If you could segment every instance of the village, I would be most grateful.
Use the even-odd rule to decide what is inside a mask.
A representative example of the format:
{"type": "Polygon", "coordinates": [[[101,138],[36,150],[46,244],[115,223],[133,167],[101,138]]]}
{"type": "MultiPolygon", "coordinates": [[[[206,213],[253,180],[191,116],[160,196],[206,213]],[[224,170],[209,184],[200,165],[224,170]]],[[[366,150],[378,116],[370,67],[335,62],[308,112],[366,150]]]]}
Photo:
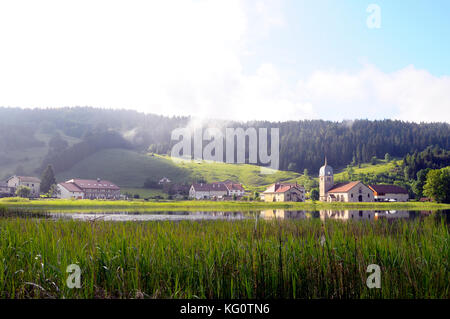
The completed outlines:
{"type": "MultiPolygon", "coordinates": [[[[374,184],[366,185],[360,181],[352,181],[335,184],[333,168],[328,164],[325,157],[325,162],[319,171],[319,201],[324,202],[378,202],[382,201],[399,202],[405,202],[409,200],[408,191],[404,188],[396,185],[380,184],[374,184]]],[[[193,183],[189,186],[173,183],[168,177],[162,177],[158,183],[166,191],[170,190],[175,194],[174,199],[183,199],[188,198],[192,200],[241,200],[250,194],[241,183],[230,180],[220,181],[209,183],[193,183]]],[[[125,194],[121,194],[121,189],[113,182],[99,178],[93,179],[84,179],[74,178],[66,181],[57,183],[51,198],[63,199],[120,200],[131,199],[125,194]]],[[[18,196],[32,198],[38,198],[42,195],[41,188],[41,181],[38,177],[13,175],[4,182],[0,182],[0,197],[9,197],[18,196]],[[26,192],[19,193],[24,187],[26,192]]],[[[308,199],[305,187],[296,183],[290,183],[276,182],[265,189],[255,200],[267,202],[303,202],[308,199]]]]}

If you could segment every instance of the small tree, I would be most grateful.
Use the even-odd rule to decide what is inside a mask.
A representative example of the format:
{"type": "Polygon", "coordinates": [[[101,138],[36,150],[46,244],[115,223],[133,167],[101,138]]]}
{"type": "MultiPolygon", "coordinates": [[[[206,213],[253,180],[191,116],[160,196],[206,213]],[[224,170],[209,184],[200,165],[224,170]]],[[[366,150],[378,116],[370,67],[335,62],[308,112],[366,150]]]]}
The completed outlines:
{"type": "Polygon", "coordinates": [[[56,180],[54,174],[53,169],[51,165],[48,165],[46,169],[44,171],[41,178],[40,192],[45,194],[49,192],[52,186],[52,185],[56,184],[56,180]]]}
{"type": "Polygon", "coordinates": [[[354,173],[354,169],[352,165],[347,165],[346,171],[347,170],[348,179],[351,180],[353,177],[354,173]]]}
{"type": "Polygon", "coordinates": [[[376,156],[373,156],[371,159],[371,163],[372,165],[376,165],[378,161],[376,156]]]}
{"type": "Polygon", "coordinates": [[[389,153],[386,153],[385,156],[385,160],[386,162],[390,162],[391,161],[391,157],[389,153]]]}
{"type": "Polygon", "coordinates": [[[60,189],[56,186],[58,185],[54,184],[50,187],[50,189],[48,193],[49,197],[58,197],[59,194],[60,196],[60,189]]]}
{"type": "Polygon", "coordinates": [[[311,200],[313,200],[314,201],[319,199],[319,190],[317,188],[313,188],[312,190],[311,188],[310,195],[311,200]]]}
{"type": "Polygon", "coordinates": [[[22,186],[24,185],[17,187],[15,194],[16,194],[16,196],[24,198],[29,198],[31,194],[31,188],[26,186],[22,186]]]}
{"type": "Polygon", "coordinates": [[[254,194],[254,199],[257,200],[259,199],[259,192],[255,191],[254,194]]]}

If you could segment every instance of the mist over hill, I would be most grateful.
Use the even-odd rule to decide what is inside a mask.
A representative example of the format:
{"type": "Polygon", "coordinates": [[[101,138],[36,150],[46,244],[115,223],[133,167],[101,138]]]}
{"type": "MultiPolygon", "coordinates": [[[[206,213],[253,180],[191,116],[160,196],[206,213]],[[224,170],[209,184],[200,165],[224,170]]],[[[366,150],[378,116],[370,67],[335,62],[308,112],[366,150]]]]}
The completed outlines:
{"type": "Polygon", "coordinates": [[[444,149],[450,149],[450,125],[446,123],[415,123],[392,120],[359,120],[336,122],[320,120],[306,120],[283,122],[255,121],[251,122],[209,121],[186,117],[171,117],[141,113],[129,110],[111,110],[86,107],[75,107],[71,108],[41,109],[0,108],[0,178],[16,173],[39,174],[47,164],[52,164],[57,174],[67,171],[84,159],[103,149],[122,149],[142,154],[149,152],[160,154],[168,154],[176,141],[171,141],[171,133],[175,128],[199,126],[218,127],[222,129],[226,127],[280,128],[280,169],[301,172],[306,169],[315,174],[326,156],[331,166],[342,167],[352,162],[357,163],[368,162],[374,156],[382,159],[387,152],[394,157],[403,157],[410,153],[423,150],[429,146],[438,146],[444,149]]]}

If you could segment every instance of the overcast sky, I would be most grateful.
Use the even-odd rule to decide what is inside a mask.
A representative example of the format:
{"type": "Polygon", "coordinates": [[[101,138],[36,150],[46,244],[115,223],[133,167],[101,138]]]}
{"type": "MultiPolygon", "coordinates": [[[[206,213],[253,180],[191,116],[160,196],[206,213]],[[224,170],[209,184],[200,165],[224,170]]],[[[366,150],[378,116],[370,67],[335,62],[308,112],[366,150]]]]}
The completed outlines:
{"type": "Polygon", "coordinates": [[[41,107],[85,106],[134,109],[142,112],[169,115],[187,115],[238,120],[281,120],[320,119],[335,120],[362,118],[375,119],[391,118],[413,121],[450,121],[450,1],[354,1],[350,0],[280,1],[263,0],[247,1],[230,0],[222,1],[167,0],[155,1],[94,1],[0,0],[0,106],[41,107]],[[368,28],[367,19],[373,13],[365,10],[373,2],[380,8],[380,28],[368,28]]]}

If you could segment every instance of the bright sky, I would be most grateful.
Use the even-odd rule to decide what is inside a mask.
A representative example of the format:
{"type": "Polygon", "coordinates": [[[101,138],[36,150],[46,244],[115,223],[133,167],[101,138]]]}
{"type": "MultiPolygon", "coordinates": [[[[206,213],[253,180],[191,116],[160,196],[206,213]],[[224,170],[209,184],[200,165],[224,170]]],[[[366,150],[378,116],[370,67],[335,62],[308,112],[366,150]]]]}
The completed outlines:
{"type": "Polygon", "coordinates": [[[186,0],[124,1],[110,0],[100,1],[28,0],[0,1],[0,106],[41,107],[85,106],[134,109],[142,112],[169,115],[187,115],[239,120],[281,120],[320,119],[335,120],[362,118],[375,119],[391,118],[412,121],[450,121],[450,1],[352,0],[290,0],[218,1],[186,0]],[[376,4],[380,10],[379,20],[372,20],[374,11],[366,12],[370,4],[376,4]],[[379,22],[381,28],[369,28],[367,20],[379,22]]]}

